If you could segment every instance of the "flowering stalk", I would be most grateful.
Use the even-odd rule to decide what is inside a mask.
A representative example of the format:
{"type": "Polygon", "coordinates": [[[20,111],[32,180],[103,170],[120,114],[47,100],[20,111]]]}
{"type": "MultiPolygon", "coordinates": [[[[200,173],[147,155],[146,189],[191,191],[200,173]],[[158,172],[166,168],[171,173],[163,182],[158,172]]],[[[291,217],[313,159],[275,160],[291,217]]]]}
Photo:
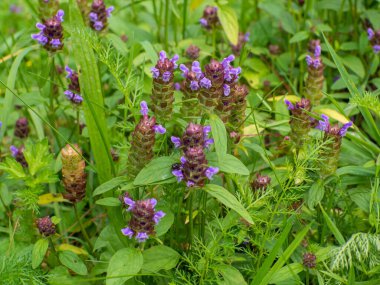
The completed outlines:
{"type": "Polygon", "coordinates": [[[181,139],[172,135],[171,140],[177,148],[181,148],[183,151],[183,155],[180,160],[180,164],[176,168],[172,170],[172,174],[177,177],[178,182],[182,181],[186,182],[186,187],[202,187],[207,179],[212,180],[213,175],[215,175],[220,170],[216,167],[209,166],[205,156],[204,149],[214,142],[208,137],[211,127],[209,126],[205,126],[190,123],[181,139]]]}
{"type": "Polygon", "coordinates": [[[24,153],[24,146],[22,146],[18,148],[16,146],[12,145],[13,146],[10,146],[11,155],[15,158],[16,161],[22,165],[22,167],[27,168],[28,166],[28,164],[25,158],[24,153]]]}
{"type": "Polygon", "coordinates": [[[221,98],[223,93],[224,73],[224,69],[221,63],[213,59],[212,59],[210,63],[205,66],[205,72],[199,82],[200,87],[201,87],[199,95],[199,101],[202,106],[206,109],[212,111],[219,103],[220,98],[221,98]]]}
{"type": "Polygon", "coordinates": [[[155,133],[163,134],[167,131],[162,125],[156,125],[156,121],[155,117],[149,118],[148,113],[148,107],[146,102],[142,101],[140,105],[141,109],[142,118],[141,118],[132,135],[131,147],[128,158],[128,171],[130,176],[132,177],[136,176],[145,165],[150,162],[154,155],[153,150],[154,145],[155,141],[155,133]]]}
{"type": "Polygon", "coordinates": [[[184,94],[184,100],[189,100],[182,104],[182,113],[186,116],[195,116],[199,114],[199,108],[198,97],[200,88],[199,83],[202,73],[199,62],[195,60],[192,64],[190,71],[184,64],[180,64],[180,70],[182,71],[182,75],[184,79],[181,85],[181,89],[184,94]]]}
{"type": "Polygon", "coordinates": [[[311,105],[309,100],[302,98],[300,101],[293,105],[289,100],[285,100],[286,105],[288,106],[288,110],[290,110],[292,116],[290,120],[291,133],[290,137],[295,143],[297,147],[301,147],[309,137],[307,135],[310,130],[312,125],[310,116],[308,114],[311,110],[311,105]]]}
{"type": "Polygon", "coordinates": [[[217,13],[218,8],[213,6],[206,6],[203,12],[203,16],[199,21],[202,27],[209,31],[220,25],[220,24],[217,13]]]}
{"type": "Polygon", "coordinates": [[[19,138],[23,139],[28,137],[30,129],[29,130],[29,126],[27,118],[23,117],[17,120],[15,126],[14,135],[19,138]]]}
{"type": "Polygon", "coordinates": [[[74,203],[80,202],[85,196],[86,192],[86,178],[87,176],[85,172],[85,162],[82,158],[82,152],[78,145],[74,145],[75,149],[68,144],[61,150],[62,169],[62,173],[63,183],[67,193],[63,194],[64,198],[74,203]]]}
{"type": "Polygon", "coordinates": [[[106,7],[103,0],[94,0],[91,6],[91,10],[88,16],[89,17],[90,27],[95,30],[98,31],[102,31],[107,28],[108,23],[108,19],[111,15],[111,14],[114,9],[113,5],[108,8],[106,8],[106,7]]]}
{"type": "Polygon", "coordinates": [[[165,121],[170,120],[173,112],[174,92],[174,75],[173,73],[177,66],[176,62],[178,61],[179,57],[178,55],[174,55],[172,59],[167,58],[165,51],[161,51],[159,54],[159,59],[154,67],[151,68],[153,79],[153,86],[151,100],[152,98],[152,109],[154,113],[160,121],[165,121]]]}
{"type": "Polygon", "coordinates": [[[39,11],[41,20],[44,21],[48,19],[53,15],[57,13],[59,9],[59,0],[39,0],[39,11]]]}
{"type": "Polygon", "coordinates": [[[124,203],[128,206],[127,211],[131,213],[131,218],[128,224],[128,227],[121,229],[122,234],[130,238],[135,238],[139,243],[144,242],[150,237],[155,236],[155,227],[159,222],[166,214],[162,211],[156,211],[155,207],[157,203],[157,200],[153,198],[151,199],[134,201],[129,195],[124,195],[124,203]]]}
{"type": "Polygon", "coordinates": [[[66,96],[68,100],[75,104],[81,104],[83,100],[83,98],[80,94],[80,88],[78,74],[77,72],[73,70],[68,66],[66,66],[65,69],[67,73],[66,79],[67,78],[69,82],[68,89],[64,93],[66,96]]]}
{"type": "Polygon", "coordinates": [[[229,127],[230,131],[232,137],[235,137],[235,142],[239,141],[243,132],[245,116],[247,105],[246,98],[249,92],[248,87],[244,84],[242,85],[236,84],[232,90],[232,95],[234,99],[234,104],[231,113],[230,123],[229,127]]]}
{"type": "Polygon", "coordinates": [[[306,61],[308,68],[308,76],[306,81],[305,96],[308,100],[309,99],[313,106],[319,105],[320,100],[322,97],[322,91],[324,79],[323,71],[324,69],[324,65],[321,58],[321,49],[320,45],[316,42],[314,52],[314,56],[306,55],[306,61]]]}
{"type": "Polygon", "coordinates": [[[368,36],[368,40],[369,40],[372,46],[374,53],[376,54],[380,52],[380,30],[374,31],[370,28],[368,28],[367,31],[368,36]]]}
{"type": "Polygon", "coordinates": [[[56,15],[52,18],[43,21],[43,23],[37,23],[36,26],[40,31],[38,34],[31,34],[32,39],[36,40],[48,51],[53,53],[63,49],[63,31],[62,24],[63,20],[64,12],[63,10],[59,10],[56,15]]]}
{"type": "Polygon", "coordinates": [[[341,146],[342,138],[346,135],[348,128],[352,126],[352,122],[351,121],[347,123],[340,127],[336,124],[332,126],[329,121],[329,117],[323,114],[321,119],[316,127],[316,128],[324,132],[323,142],[325,143],[320,153],[320,157],[321,161],[320,166],[320,174],[321,178],[324,178],[335,173],[338,165],[338,160],[341,146]]]}

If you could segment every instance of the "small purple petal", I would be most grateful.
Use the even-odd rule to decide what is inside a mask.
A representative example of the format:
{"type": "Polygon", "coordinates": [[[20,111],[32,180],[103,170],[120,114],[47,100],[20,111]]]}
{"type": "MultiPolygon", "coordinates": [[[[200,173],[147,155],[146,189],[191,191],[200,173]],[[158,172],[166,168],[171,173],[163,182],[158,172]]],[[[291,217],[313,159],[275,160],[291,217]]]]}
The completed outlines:
{"type": "Polygon", "coordinates": [[[320,45],[316,45],[314,53],[314,57],[317,58],[321,56],[321,46],[320,45]]]}
{"type": "Polygon", "coordinates": [[[222,64],[225,69],[227,69],[230,65],[230,64],[233,60],[234,62],[235,56],[231,54],[232,55],[230,55],[227,57],[223,59],[222,64]]]}
{"type": "Polygon", "coordinates": [[[174,89],[178,91],[180,91],[181,87],[181,84],[177,82],[174,84],[174,89]]]}
{"type": "Polygon", "coordinates": [[[247,42],[249,41],[250,33],[248,32],[246,32],[244,36],[244,41],[247,42]]]}
{"type": "Polygon", "coordinates": [[[74,93],[69,90],[65,90],[67,91],[64,91],[65,96],[66,94],[67,99],[72,100],[74,95],[74,93]]]}
{"type": "Polygon", "coordinates": [[[370,28],[367,29],[368,39],[371,40],[375,35],[374,31],[370,28]]]}
{"type": "Polygon", "coordinates": [[[207,27],[208,25],[208,23],[206,19],[202,18],[199,20],[199,22],[203,27],[207,27]]]}
{"type": "Polygon", "coordinates": [[[66,79],[67,78],[71,78],[74,72],[69,66],[66,66],[65,69],[67,73],[66,79]]]}
{"type": "Polygon", "coordinates": [[[162,78],[162,79],[164,82],[168,82],[170,80],[171,76],[171,72],[167,71],[163,73],[162,78]]]}
{"type": "Polygon", "coordinates": [[[149,201],[153,208],[157,205],[157,200],[155,198],[151,198],[150,201],[149,201]]]}
{"type": "Polygon", "coordinates": [[[180,161],[182,165],[186,163],[187,160],[186,159],[184,156],[181,156],[180,161]]]}
{"type": "Polygon", "coordinates": [[[312,65],[313,61],[312,57],[309,55],[307,55],[306,58],[306,62],[308,66],[312,65]]]}
{"type": "Polygon", "coordinates": [[[179,69],[183,72],[182,75],[183,76],[185,77],[189,71],[189,70],[184,64],[180,64],[179,69]]]}
{"type": "Polygon", "coordinates": [[[141,242],[145,242],[149,237],[148,236],[145,232],[141,232],[137,234],[136,237],[137,241],[141,243],[141,242]]]}
{"type": "Polygon", "coordinates": [[[18,152],[19,152],[18,148],[13,145],[11,145],[10,148],[11,154],[13,157],[17,156],[18,152]]]}
{"type": "Polygon", "coordinates": [[[380,45],[374,45],[373,48],[375,54],[376,52],[376,54],[380,52],[380,45]]]}
{"type": "Polygon", "coordinates": [[[167,58],[166,53],[165,51],[160,51],[159,56],[160,60],[163,61],[167,58]]]}
{"type": "Polygon", "coordinates": [[[197,81],[191,81],[190,86],[191,90],[194,91],[198,90],[199,89],[199,85],[197,81]]]}
{"type": "Polygon", "coordinates": [[[73,102],[78,104],[81,103],[82,103],[83,99],[83,97],[79,94],[74,94],[73,98],[72,99],[73,102]]]}
{"type": "Polygon", "coordinates": [[[140,112],[143,116],[147,116],[148,114],[148,110],[149,112],[148,106],[146,102],[147,101],[142,101],[140,104],[140,112]]]}
{"type": "Polygon", "coordinates": [[[223,87],[224,92],[224,96],[229,96],[230,92],[230,86],[226,84],[224,84],[223,87]]]}
{"type": "Polygon", "coordinates": [[[354,124],[351,121],[343,125],[339,132],[340,136],[343,137],[346,135],[348,128],[349,128],[354,124]]]}
{"type": "Polygon", "coordinates": [[[317,58],[313,60],[313,64],[314,68],[318,68],[321,64],[321,62],[319,58],[317,58]]]}
{"type": "Polygon", "coordinates": [[[58,47],[62,44],[61,43],[60,39],[52,39],[50,42],[51,46],[55,48],[60,48],[58,47]]]}
{"type": "Polygon", "coordinates": [[[110,7],[106,9],[107,17],[110,17],[112,12],[113,10],[114,12],[114,6],[110,6],[110,7]]]}
{"type": "Polygon", "coordinates": [[[158,224],[158,223],[166,214],[162,211],[158,211],[154,214],[153,221],[156,223],[154,224],[158,224]]]}
{"type": "Polygon", "coordinates": [[[290,101],[285,99],[284,101],[287,106],[288,106],[288,110],[294,110],[295,107],[294,106],[290,101]]]}
{"type": "Polygon", "coordinates": [[[317,124],[316,128],[322,131],[326,131],[328,130],[330,125],[329,121],[329,117],[324,114],[321,115],[322,120],[319,120],[318,125],[317,124]]]}
{"type": "Polygon", "coordinates": [[[131,211],[134,207],[135,206],[135,202],[130,198],[129,197],[125,197],[124,199],[124,203],[130,207],[126,210],[128,211],[131,211]]]}
{"type": "Polygon", "coordinates": [[[212,167],[210,166],[205,172],[206,177],[211,180],[212,180],[212,177],[219,172],[219,168],[217,167],[212,167]]]}
{"type": "Polygon", "coordinates": [[[37,23],[36,26],[40,31],[42,31],[47,27],[41,23],[37,23]]]}
{"type": "Polygon", "coordinates": [[[204,147],[207,148],[212,144],[214,144],[214,139],[210,138],[211,139],[206,139],[204,142],[204,147]]]}
{"type": "Polygon", "coordinates": [[[94,26],[95,30],[99,31],[103,29],[103,27],[104,27],[102,22],[100,21],[95,21],[94,26]]]}
{"type": "Polygon", "coordinates": [[[205,138],[207,138],[209,134],[211,131],[211,126],[207,125],[203,127],[203,133],[205,138]]]}
{"type": "Polygon", "coordinates": [[[166,133],[166,129],[161,125],[156,125],[152,128],[154,128],[155,133],[161,134],[165,134],[166,133]]]}
{"type": "Polygon", "coordinates": [[[187,181],[186,185],[188,186],[186,187],[192,187],[196,184],[192,181],[191,180],[187,181]]]}
{"type": "Polygon", "coordinates": [[[129,237],[130,238],[132,238],[134,234],[134,232],[128,227],[126,228],[121,229],[122,234],[129,237]]]}
{"type": "Polygon", "coordinates": [[[172,173],[175,177],[176,176],[178,182],[182,181],[184,177],[183,174],[182,170],[173,170],[172,173]]]}
{"type": "Polygon", "coordinates": [[[156,79],[159,77],[159,70],[157,68],[153,67],[151,68],[152,76],[155,80],[156,79]]]}
{"type": "Polygon", "coordinates": [[[64,11],[62,10],[58,10],[57,15],[56,13],[56,18],[61,22],[65,21],[64,20],[63,18],[64,16],[64,11]]]}
{"type": "Polygon", "coordinates": [[[94,22],[98,20],[98,15],[96,13],[92,12],[90,13],[89,14],[89,18],[91,22],[94,22]]]}
{"type": "Polygon", "coordinates": [[[175,148],[179,148],[181,145],[181,139],[179,137],[171,136],[171,140],[175,147],[175,148]]]}
{"type": "Polygon", "coordinates": [[[209,89],[211,86],[212,85],[210,80],[208,78],[204,77],[205,78],[201,79],[200,84],[200,86],[206,89],[209,89]]]}
{"type": "Polygon", "coordinates": [[[174,64],[174,69],[175,69],[179,66],[175,63],[179,60],[179,55],[177,54],[175,54],[170,61],[174,64]]]}

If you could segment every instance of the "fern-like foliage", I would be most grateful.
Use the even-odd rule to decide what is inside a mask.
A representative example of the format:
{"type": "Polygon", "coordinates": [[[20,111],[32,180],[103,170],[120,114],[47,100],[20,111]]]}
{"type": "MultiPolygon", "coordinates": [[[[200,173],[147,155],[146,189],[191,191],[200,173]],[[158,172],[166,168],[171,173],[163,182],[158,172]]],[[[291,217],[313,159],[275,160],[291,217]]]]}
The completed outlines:
{"type": "Polygon", "coordinates": [[[368,109],[374,111],[375,114],[379,115],[380,113],[380,98],[370,92],[365,92],[364,91],[363,96],[355,95],[355,96],[351,98],[350,102],[357,105],[368,109]]]}

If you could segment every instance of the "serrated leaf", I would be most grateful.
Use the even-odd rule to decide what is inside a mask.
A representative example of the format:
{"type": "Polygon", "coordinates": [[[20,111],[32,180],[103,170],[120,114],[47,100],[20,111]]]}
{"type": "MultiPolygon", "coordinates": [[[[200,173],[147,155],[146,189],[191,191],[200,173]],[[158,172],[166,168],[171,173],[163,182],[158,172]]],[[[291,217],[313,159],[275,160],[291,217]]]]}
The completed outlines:
{"type": "Polygon", "coordinates": [[[122,176],[120,177],[116,177],[102,184],[95,189],[93,193],[93,196],[96,196],[107,192],[112,190],[122,184],[127,181],[126,177],[122,176]]]}
{"type": "Polygon", "coordinates": [[[48,240],[43,238],[44,239],[39,239],[34,245],[32,253],[32,268],[35,269],[41,264],[48,248],[49,244],[48,240]]]}
{"type": "Polygon", "coordinates": [[[70,251],[64,251],[59,253],[59,259],[62,264],[71,270],[80,275],[87,275],[88,271],[86,266],[82,260],[74,253],[70,251]]]}
{"type": "Polygon", "coordinates": [[[234,45],[237,45],[238,41],[239,27],[237,17],[235,11],[231,8],[225,5],[218,5],[218,18],[230,43],[234,45]]]}
{"type": "Polygon", "coordinates": [[[250,215],[246,209],[244,207],[236,198],[233,194],[232,194],[226,189],[218,185],[212,184],[208,184],[202,189],[205,190],[205,191],[227,207],[235,211],[243,218],[252,225],[254,223],[250,215]]]}
{"type": "Polygon", "coordinates": [[[210,118],[210,122],[211,130],[214,141],[216,153],[218,157],[219,161],[227,152],[227,134],[225,126],[223,122],[217,115],[211,113],[210,118]]]}
{"type": "Polygon", "coordinates": [[[122,284],[126,281],[131,278],[141,270],[143,263],[143,257],[141,253],[138,249],[130,248],[123,248],[118,251],[114,254],[110,260],[109,265],[107,270],[107,274],[106,285],[118,285],[122,284]]]}
{"type": "MultiPolygon", "coordinates": [[[[166,180],[170,178],[174,178],[171,172],[171,168],[174,163],[178,162],[178,159],[171,157],[161,157],[154,159],[143,168],[140,172],[135,179],[133,183],[135,185],[147,185],[161,183],[166,180]]],[[[171,181],[175,183],[175,179],[171,181]]]]}
{"type": "Polygon", "coordinates": [[[175,267],[179,260],[180,256],[178,252],[169,247],[163,245],[159,245],[150,248],[144,251],[143,254],[144,264],[143,262],[142,271],[145,272],[157,272],[161,270],[169,270],[175,267]]]}

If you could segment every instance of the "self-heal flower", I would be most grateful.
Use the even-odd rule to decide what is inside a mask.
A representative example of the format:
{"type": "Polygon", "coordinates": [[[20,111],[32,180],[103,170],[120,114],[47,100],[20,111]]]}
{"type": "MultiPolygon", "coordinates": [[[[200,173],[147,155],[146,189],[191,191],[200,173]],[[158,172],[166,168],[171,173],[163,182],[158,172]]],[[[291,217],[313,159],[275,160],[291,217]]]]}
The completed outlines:
{"type": "Polygon", "coordinates": [[[309,139],[308,134],[312,126],[312,122],[311,118],[309,114],[311,110],[311,105],[308,99],[303,98],[294,104],[287,100],[285,100],[285,104],[287,105],[289,110],[291,114],[291,118],[289,122],[291,128],[291,132],[290,136],[295,144],[295,146],[297,149],[301,148],[308,139],[309,139]]]}
{"type": "Polygon", "coordinates": [[[155,133],[161,134],[165,134],[166,133],[166,129],[161,125],[156,125],[153,127],[155,131],[155,133]]]}
{"type": "Polygon", "coordinates": [[[79,82],[79,76],[77,72],[73,70],[68,66],[66,66],[65,69],[67,73],[66,77],[69,81],[68,90],[64,91],[64,94],[68,100],[77,105],[81,104],[83,100],[83,98],[80,93],[81,92],[79,82]]]}
{"type": "Polygon", "coordinates": [[[212,85],[210,80],[207,78],[205,77],[201,79],[200,84],[201,87],[207,89],[211,88],[212,85]]]}
{"type": "Polygon", "coordinates": [[[368,40],[372,40],[374,38],[375,34],[375,32],[370,28],[368,28],[367,31],[368,36],[368,40]]]}
{"type": "Polygon", "coordinates": [[[177,137],[173,136],[171,138],[172,143],[174,144],[175,148],[179,148],[181,145],[181,139],[177,137]]]}
{"type": "Polygon", "coordinates": [[[12,145],[10,147],[11,154],[17,162],[21,164],[23,166],[21,167],[27,168],[28,166],[28,164],[24,155],[24,147],[22,146],[18,148],[16,146],[12,145]]]}
{"type": "Polygon", "coordinates": [[[230,86],[226,84],[224,84],[223,87],[224,92],[224,96],[229,96],[231,91],[230,88],[230,86]]]}
{"type": "Polygon", "coordinates": [[[141,110],[140,108],[140,112],[143,116],[147,116],[148,114],[148,109],[149,111],[146,101],[142,101],[140,104],[141,110]]]}
{"type": "Polygon", "coordinates": [[[88,18],[90,23],[90,27],[95,30],[99,32],[105,30],[108,24],[108,19],[111,15],[111,14],[114,9],[113,5],[108,8],[106,8],[106,7],[103,0],[94,0],[91,6],[91,10],[89,14],[88,13],[88,18]]]}
{"type": "Polygon", "coordinates": [[[306,81],[305,92],[305,96],[311,103],[314,106],[318,105],[323,95],[322,92],[324,77],[323,73],[324,67],[321,56],[321,48],[319,40],[312,40],[309,45],[309,50],[314,54],[306,56],[306,61],[308,68],[308,75],[306,81]],[[314,50],[310,50],[311,48],[314,50]]]}
{"type": "Polygon", "coordinates": [[[212,180],[212,177],[219,172],[219,168],[217,167],[210,167],[206,169],[205,174],[208,179],[212,180]]]}

